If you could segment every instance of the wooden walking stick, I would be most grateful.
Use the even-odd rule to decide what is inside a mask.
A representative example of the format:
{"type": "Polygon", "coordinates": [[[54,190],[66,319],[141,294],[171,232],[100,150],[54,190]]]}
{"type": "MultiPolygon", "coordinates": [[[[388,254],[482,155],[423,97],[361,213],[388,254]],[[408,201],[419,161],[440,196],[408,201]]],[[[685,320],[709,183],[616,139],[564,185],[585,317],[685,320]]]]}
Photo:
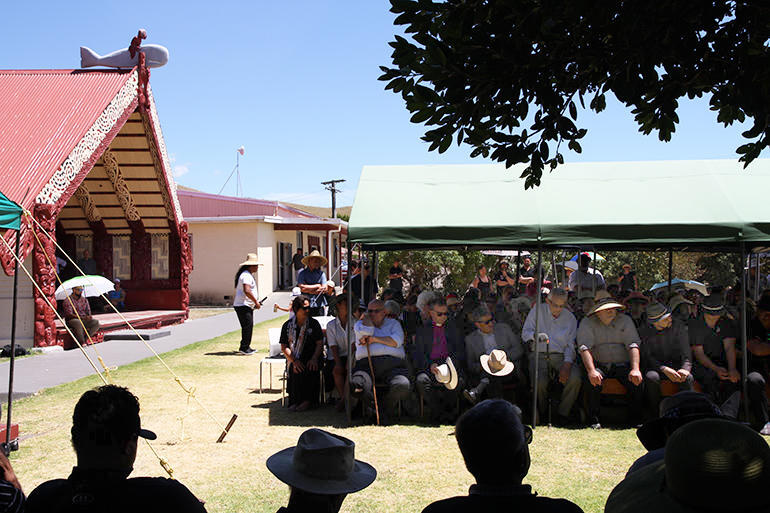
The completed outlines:
{"type": "Polygon", "coordinates": [[[367,341],[366,347],[367,351],[367,356],[371,375],[374,401],[376,418],[376,425],[380,426],[380,417],[379,413],[377,396],[375,379],[375,375],[372,361],[371,356],[369,344],[368,339],[367,341]]]}

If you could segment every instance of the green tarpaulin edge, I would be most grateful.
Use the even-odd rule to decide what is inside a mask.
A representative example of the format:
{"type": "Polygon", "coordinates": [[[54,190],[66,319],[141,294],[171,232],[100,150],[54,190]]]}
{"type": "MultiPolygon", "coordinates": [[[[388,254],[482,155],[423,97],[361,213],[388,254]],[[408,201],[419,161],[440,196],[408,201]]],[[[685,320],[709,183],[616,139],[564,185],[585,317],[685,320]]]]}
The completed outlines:
{"type": "Polygon", "coordinates": [[[0,228],[5,229],[19,230],[21,225],[21,217],[23,210],[19,205],[9,199],[0,191],[0,228]]]}

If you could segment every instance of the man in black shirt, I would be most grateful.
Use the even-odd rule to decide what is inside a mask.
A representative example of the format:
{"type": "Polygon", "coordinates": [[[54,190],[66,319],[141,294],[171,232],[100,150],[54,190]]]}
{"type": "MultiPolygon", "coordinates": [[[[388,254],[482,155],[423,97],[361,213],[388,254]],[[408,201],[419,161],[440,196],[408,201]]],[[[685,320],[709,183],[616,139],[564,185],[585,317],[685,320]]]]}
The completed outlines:
{"type": "Polygon", "coordinates": [[[399,259],[395,259],[389,271],[389,283],[388,288],[393,290],[395,295],[395,299],[401,303],[403,302],[403,276],[404,272],[400,265],[399,259]]]}
{"type": "Polygon", "coordinates": [[[494,277],[496,285],[499,291],[503,290],[507,286],[516,287],[516,281],[513,274],[509,272],[509,263],[503,260],[498,263],[498,271],[494,277]]]}
{"type": "Polygon", "coordinates": [[[531,264],[531,258],[527,255],[523,260],[522,266],[520,267],[518,280],[519,286],[518,291],[520,295],[525,294],[527,286],[535,281],[535,270],[531,264]]]}
{"type": "Polygon", "coordinates": [[[693,373],[696,381],[702,385],[704,393],[720,406],[726,415],[735,418],[738,412],[737,405],[731,401],[730,405],[724,404],[739,388],[740,375],[736,365],[736,328],[733,321],[729,319],[721,297],[713,292],[701,305],[703,314],[688,323],[688,333],[695,362],[693,373]]]}
{"type": "Polygon", "coordinates": [[[484,400],[462,415],[456,424],[455,435],[467,468],[477,482],[469,488],[469,496],[459,496],[434,502],[424,509],[422,513],[458,513],[472,512],[497,513],[520,511],[530,513],[581,513],[582,509],[568,500],[543,497],[532,492],[531,486],[521,483],[529,471],[530,463],[529,443],[532,439],[532,431],[521,422],[519,409],[506,400],[484,400]]]}
{"type": "Polygon", "coordinates": [[[68,478],[49,481],[40,485],[28,496],[25,513],[91,512],[148,513],[184,512],[205,513],[205,507],[186,487],[175,480],[162,478],[129,478],[137,453],[138,437],[152,440],[156,438],[155,433],[140,428],[139,405],[137,398],[126,389],[111,384],[84,393],[77,404],[73,415],[72,444],[77,456],[77,464],[68,478]]]}
{"type": "Polygon", "coordinates": [[[749,405],[754,418],[751,425],[763,435],[770,435],[770,425],[768,411],[768,402],[765,392],[766,383],[770,372],[770,298],[764,296],[757,305],[757,312],[755,318],[751,322],[749,326],[747,347],[748,351],[748,377],[747,375],[749,405]]]}

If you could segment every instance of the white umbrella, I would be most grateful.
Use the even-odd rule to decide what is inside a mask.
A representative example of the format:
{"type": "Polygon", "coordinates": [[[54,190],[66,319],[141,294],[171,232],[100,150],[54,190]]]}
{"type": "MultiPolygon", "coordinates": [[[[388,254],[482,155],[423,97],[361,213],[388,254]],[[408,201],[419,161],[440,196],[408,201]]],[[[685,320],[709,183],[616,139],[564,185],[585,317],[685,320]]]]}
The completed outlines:
{"type": "Polygon", "coordinates": [[[505,257],[530,256],[530,252],[526,251],[506,250],[484,250],[480,252],[485,255],[494,256],[505,257]]]}
{"type": "Polygon", "coordinates": [[[72,278],[62,283],[57,289],[55,293],[56,300],[64,300],[70,294],[72,289],[76,287],[82,287],[84,297],[95,297],[113,290],[114,288],[114,283],[105,277],[96,275],[86,275],[72,278]]]}

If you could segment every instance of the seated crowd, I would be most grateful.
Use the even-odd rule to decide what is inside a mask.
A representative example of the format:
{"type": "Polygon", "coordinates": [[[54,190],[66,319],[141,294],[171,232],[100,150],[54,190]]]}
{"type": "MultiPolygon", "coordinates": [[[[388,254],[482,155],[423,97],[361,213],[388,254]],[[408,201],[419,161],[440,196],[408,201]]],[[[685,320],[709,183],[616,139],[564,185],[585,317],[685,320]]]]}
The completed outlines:
{"type": "Polygon", "coordinates": [[[344,399],[349,389],[355,414],[390,423],[398,417],[416,417],[430,422],[451,423],[463,412],[481,400],[505,398],[520,408],[528,420],[559,425],[586,425],[600,429],[606,409],[610,412],[605,422],[618,422],[636,426],[657,415],[662,399],[680,391],[701,390],[730,418],[743,420],[765,435],[770,434],[770,421],[765,387],[770,371],[770,291],[759,300],[748,326],[748,390],[745,398],[741,393],[740,356],[736,348],[738,317],[727,294],[717,290],[705,297],[692,290],[666,296],[637,292],[637,275],[626,265],[616,284],[607,285],[600,272],[589,268],[590,258],[583,253],[569,279],[570,289],[543,287],[540,308],[536,307],[537,280],[551,284],[527,257],[517,276],[503,261],[494,276],[482,265],[463,298],[428,290],[403,292],[403,268],[395,261],[388,278],[397,289],[369,292],[370,301],[359,300],[360,272],[350,299],[345,292],[329,298],[331,320],[323,331],[308,314],[308,297],[298,296],[291,306],[296,315],[283,326],[281,345],[289,361],[289,409],[303,411],[319,402],[318,372],[325,372],[326,393],[336,391],[338,411],[345,409],[344,399]],[[537,382],[537,408],[533,413],[533,386],[537,382]],[[348,303],[353,304],[352,325],[348,328],[348,303]],[[353,357],[352,372],[348,372],[348,356],[353,357]]]}

